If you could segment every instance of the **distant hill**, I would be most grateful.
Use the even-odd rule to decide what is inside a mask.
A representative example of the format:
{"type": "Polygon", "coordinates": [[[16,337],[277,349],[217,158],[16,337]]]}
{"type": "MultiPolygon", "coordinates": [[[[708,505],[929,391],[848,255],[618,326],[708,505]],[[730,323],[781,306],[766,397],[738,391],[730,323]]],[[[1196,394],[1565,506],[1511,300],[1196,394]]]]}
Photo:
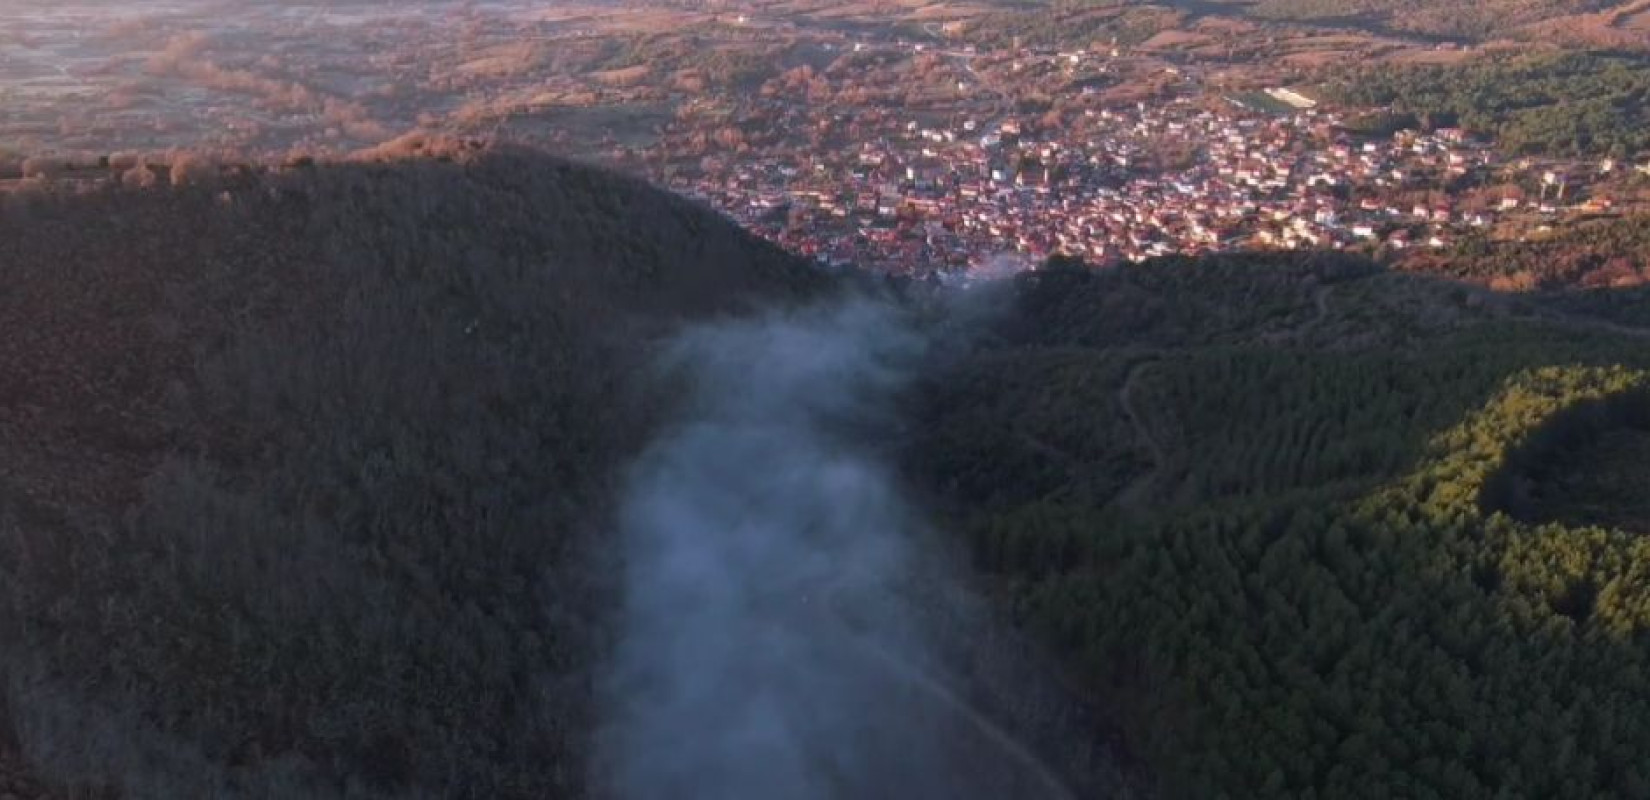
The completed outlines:
{"type": "Polygon", "coordinates": [[[1297,21],[1365,23],[1393,30],[1470,38],[1479,38],[1508,32],[1519,27],[1570,15],[1591,13],[1614,6],[1627,6],[1631,3],[1602,0],[1509,0],[1430,2],[1415,0],[1262,0],[1248,8],[1251,13],[1259,17],[1297,21]]]}
{"type": "Polygon", "coordinates": [[[600,529],[614,471],[643,440],[660,401],[635,382],[648,340],[689,319],[817,297],[833,281],[702,207],[624,177],[531,153],[499,150],[453,158],[203,171],[179,189],[71,182],[19,192],[0,218],[0,522],[0,708],[0,758],[16,740],[42,775],[63,786],[113,785],[132,797],[321,796],[345,789],[431,796],[556,797],[579,793],[590,655],[607,592],[592,533],[600,529]]]}
{"type": "Polygon", "coordinates": [[[970,38],[997,47],[1017,40],[1028,46],[1083,47],[1113,44],[1140,45],[1163,31],[1199,30],[1225,40],[1216,52],[1266,53],[1276,38],[1311,37],[1314,30],[1357,31],[1383,39],[1444,46],[1516,41],[1540,44],[1543,49],[1554,44],[1642,52],[1650,45],[1650,3],[1645,0],[1458,0],[1427,2],[1420,0],[1203,0],[1199,2],[1096,2],[1089,0],[1039,0],[1030,3],[1005,1],[991,4],[992,13],[969,24],[970,38]],[[1213,19],[1221,24],[1203,26],[1213,19]]]}

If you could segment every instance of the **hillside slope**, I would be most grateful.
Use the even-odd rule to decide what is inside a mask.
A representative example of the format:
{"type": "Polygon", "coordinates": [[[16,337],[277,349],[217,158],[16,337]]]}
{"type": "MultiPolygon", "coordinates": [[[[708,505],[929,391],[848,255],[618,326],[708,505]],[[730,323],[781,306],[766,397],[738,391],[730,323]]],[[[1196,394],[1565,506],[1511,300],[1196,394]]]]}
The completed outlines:
{"type": "Polygon", "coordinates": [[[1387,29],[1451,37],[1477,38],[1506,33],[1519,26],[1631,4],[1604,0],[1491,0],[1487,2],[1426,3],[1415,0],[1262,0],[1248,8],[1257,17],[1287,20],[1343,22],[1379,26],[1387,29]]]}
{"type": "Polygon", "coordinates": [[[221,174],[206,184],[168,190],[66,187],[13,198],[0,223],[0,617],[0,694],[9,713],[0,743],[16,739],[38,773],[65,787],[116,786],[127,796],[315,796],[340,792],[507,797],[569,796],[582,784],[590,656],[607,588],[591,532],[601,528],[614,471],[641,443],[658,402],[635,381],[645,342],[686,319],[810,297],[830,289],[827,278],[704,209],[625,178],[528,153],[494,151],[447,162],[358,163],[221,174]]]}

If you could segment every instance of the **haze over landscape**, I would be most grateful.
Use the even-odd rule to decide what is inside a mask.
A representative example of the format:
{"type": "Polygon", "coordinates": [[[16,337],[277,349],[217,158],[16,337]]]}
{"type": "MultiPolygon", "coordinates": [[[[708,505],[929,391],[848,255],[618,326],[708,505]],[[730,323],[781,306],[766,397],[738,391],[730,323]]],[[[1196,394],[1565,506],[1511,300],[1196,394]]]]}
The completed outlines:
{"type": "Polygon", "coordinates": [[[0,0],[0,798],[374,797],[603,798],[1650,797],[1650,207],[1650,5],[1642,0],[1118,0],[744,0],[319,2],[0,0]]]}

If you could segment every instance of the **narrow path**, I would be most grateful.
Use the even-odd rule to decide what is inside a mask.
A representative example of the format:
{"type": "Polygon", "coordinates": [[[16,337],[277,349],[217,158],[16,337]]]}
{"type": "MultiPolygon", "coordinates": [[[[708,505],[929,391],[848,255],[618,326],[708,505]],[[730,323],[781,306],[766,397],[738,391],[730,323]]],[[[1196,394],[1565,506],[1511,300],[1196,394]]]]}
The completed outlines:
{"type": "Polygon", "coordinates": [[[1019,764],[1042,785],[1046,793],[1041,796],[1055,800],[1078,800],[1061,779],[1028,748],[954,690],[871,640],[858,638],[859,652],[877,663],[883,670],[953,711],[986,741],[990,743],[1012,761],[1019,764]]]}
{"type": "MultiPolygon", "coordinates": [[[[1134,430],[1137,438],[1148,448],[1153,465],[1149,470],[1138,477],[1116,495],[1114,502],[1124,509],[1139,509],[1159,480],[1168,460],[1164,445],[1153,436],[1151,429],[1136,403],[1134,394],[1142,373],[1159,360],[1155,354],[1140,359],[1131,364],[1117,393],[1117,401],[1134,430]]],[[[1323,326],[1330,316],[1330,298],[1334,284],[1324,284],[1315,290],[1312,300],[1315,311],[1314,317],[1297,327],[1290,337],[1298,343],[1323,326]]],[[[1650,336],[1650,331],[1643,331],[1643,335],[1650,336]]]]}
{"type": "Polygon", "coordinates": [[[1118,493],[1114,502],[1123,508],[1134,509],[1139,507],[1157,480],[1167,460],[1163,445],[1155,439],[1134,401],[1134,391],[1141,373],[1148,367],[1156,363],[1156,359],[1147,358],[1134,362],[1129,368],[1117,394],[1117,401],[1135,431],[1137,438],[1145,444],[1151,455],[1153,466],[1118,493]]]}
{"type": "Polygon", "coordinates": [[[1296,344],[1302,344],[1314,333],[1323,327],[1330,314],[1329,297],[1333,288],[1333,284],[1325,284],[1318,287],[1313,294],[1312,301],[1315,311],[1312,318],[1299,325],[1292,331],[1285,336],[1286,341],[1296,344]]]}

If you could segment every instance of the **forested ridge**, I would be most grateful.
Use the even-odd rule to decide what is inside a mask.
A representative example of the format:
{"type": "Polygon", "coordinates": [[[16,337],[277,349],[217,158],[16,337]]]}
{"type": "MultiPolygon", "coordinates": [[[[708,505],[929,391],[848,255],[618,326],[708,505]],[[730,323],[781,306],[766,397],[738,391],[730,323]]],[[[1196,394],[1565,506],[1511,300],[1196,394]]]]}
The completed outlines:
{"type": "Polygon", "coordinates": [[[442,161],[297,165],[277,170],[227,169],[207,183],[167,189],[69,184],[12,197],[0,225],[0,586],[0,761],[17,745],[42,780],[70,792],[108,786],[124,797],[578,796],[585,782],[592,660],[602,646],[611,558],[598,547],[616,472],[641,445],[666,398],[638,383],[648,342],[692,318],[801,301],[830,290],[831,280],[708,211],[630,179],[527,152],[498,150],[442,161]]]}
{"type": "Polygon", "coordinates": [[[1508,456],[1538,439],[1550,454],[1594,436],[1599,428],[1562,423],[1564,411],[1604,397],[1641,398],[1650,360],[1640,341],[1554,312],[1545,296],[1511,299],[1428,280],[1364,270],[1329,256],[1279,256],[1157,263],[1098,274],[1059,270],[1022,279],[1016,313],[924,397],[925,438],[913,458],[940,485],[980,567],[997,577],[1016,613],[1064,654],[1122,726],[1166,797],[1338,797],[1645,796],[1650,782],[1640,756],[1650,738],[1645,625],[1650,624],[1650,543],[1635,533],[1583,524],[1519,522],[1492,501],[1506,487],[1508,456]],[[1139,326],[1128,321],[1158,304],[1228,309],[1183,325],[1139,326]],[[1144,420],[1132,426],[1117,390],[1130,364],[1143,359],[1132,402],[1144,420]],[[986,446],[968,435],[983,425],[982,407],[999,422],[986,446]],[[986,382],[978,370],[999,370],[1010,378],[986,382]],[[1164,451],[1166,463],[1153,463],[1148,441],[1164,451]],[[1124,491],[1145,475],[1145,493],[1124,491]]]}

